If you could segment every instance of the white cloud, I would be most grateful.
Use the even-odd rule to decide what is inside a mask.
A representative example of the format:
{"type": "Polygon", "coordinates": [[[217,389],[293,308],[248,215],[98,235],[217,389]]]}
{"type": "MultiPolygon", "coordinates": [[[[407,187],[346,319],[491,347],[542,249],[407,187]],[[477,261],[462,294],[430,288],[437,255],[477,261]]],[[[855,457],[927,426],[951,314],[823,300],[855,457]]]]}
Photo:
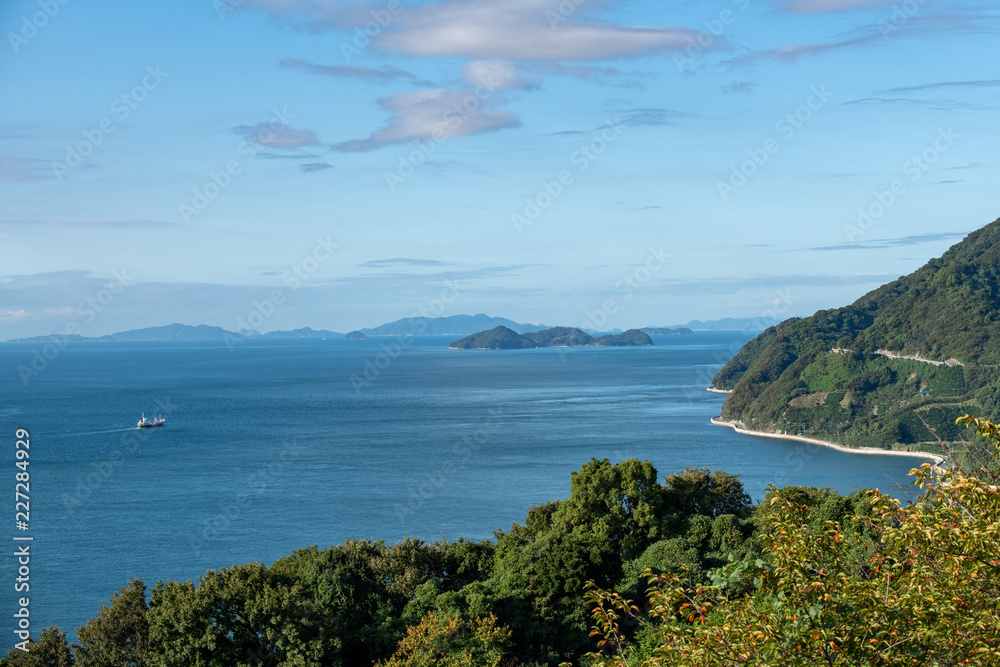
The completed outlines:
{"type": "Polygon", "coordinates": [[[488,91],[530,90],[536,86],[536,82],[525,77],[512,62],[500,61],[481,61],[477,60],[466,63],[461,70],[462,79],[472,87],[481,86],[488,91]]]}
{"type": "MultiPolygon", "coordinates": [[[[686,49],[698,37],[698,31],[678,27],[621,25],[589,19],[588,14],[619,0],[590,0],[582,4],[549,0],[442,0],[409,7],[376,23],[380,31],[372,40],[375,46],[384,51],[424,57],[454,57],[478,60],[529,61],[592,61],[637,57],[686,49]]],[[[328,29],[353,30],[374,21],[377,12],[386,10],[383,5],[365,3],[358,0],[250,0],[240,8],[268,11],[275,20],[318,30],[328,29]]],[[[725,40],[718,38],[712,48],[726,48],[725,40]]]]}
{"type": "Polygon", "coordinates": [[[387,124],[367,138],[348,141],[334,146],[339,150],[349,152],[370,151],[387,145],[421,141],[437,141],[517,126],[519,121],[516,115],[509,111],[491,108],[491,100],[460,90],[435,89],[398,94],[379,100],[379,105],[392,114],[387,124]]]}
{"type": "Polygon", "coordinates": [[[687,47],[696,35],[696,31],[672,27],[627,26],[586,20],[586,13],[602,3],[581,6],[567,16],[559,13],[559,5],[549,0],[444,0],[408,10],[375,41],[384,50],[415,56],[472,58],[476,59],[522,61],[590,61],[634,57],[679,50],[687,47]]]}

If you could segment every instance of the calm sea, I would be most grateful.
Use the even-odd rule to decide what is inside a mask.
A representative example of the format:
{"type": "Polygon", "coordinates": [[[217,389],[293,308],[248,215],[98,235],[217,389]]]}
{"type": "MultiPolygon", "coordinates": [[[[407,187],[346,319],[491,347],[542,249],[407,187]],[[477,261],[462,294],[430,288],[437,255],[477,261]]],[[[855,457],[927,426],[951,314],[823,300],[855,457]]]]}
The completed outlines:
{"type": "Polygon", "coordinates": [[[494,530],[524,519],[527,507],[569,495],[570,473],[591,458],[650,459],[662,475],[693,465],[738,473],[756,501],[769,483],[829,486],[846,493],[859,488],[904,486],[915,459],[850,455],[791,442],[746,436],[709,424],[725,398],[705,391],[713,375],[748,337],[729,333],[701,333],[691,336],[657,337],[652,348],[592,348],[507,351],[451,351],[446,337],[419,337],[407,349],[394,348],[395,339],[247,342],[230,350],[223,344],[163,343],[75,343],[62,350],[26,387],[15,369],[30,364],[35,344],[0,345],[0,438],[6,438],[0,468],[9,546],[0,557],[4,651],[14,644],[16,558],[14,536],[30,536],[30,616],[33,633],[56,623],[75,641],[75,629],[132,576],[147,580],[196,579],[203,571],[251,561],[270,562],[302,546],[338,544],[351,537],[395,541],[410,535],[428,540],[491,537],[494,530]],[[15,430],[30,431],[30,530],[15,528],[15,430]],[[134,426],[141,413],[166,417],[165,428],[139,431],[134,426]]]}

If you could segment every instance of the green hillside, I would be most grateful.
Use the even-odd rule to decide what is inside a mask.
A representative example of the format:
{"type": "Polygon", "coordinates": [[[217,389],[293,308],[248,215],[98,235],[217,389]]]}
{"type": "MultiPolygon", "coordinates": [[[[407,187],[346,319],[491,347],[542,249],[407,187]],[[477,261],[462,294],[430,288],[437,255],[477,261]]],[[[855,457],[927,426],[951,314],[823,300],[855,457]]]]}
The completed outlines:
{"type": "Polygon", "coordinates": [[[523,336],[504,326],[499,326],[493,329],[476,333],[451,343],[449,348],[456,349],[520,349],[538,347],[535,342],[523,336]]]}
{"type": "Polygon", "coordinates": [[[521,335],[503,326],[499,326],[494,329],[477,333],[451,343],[451,349],[512,349],[554,347],[607,346],[648,346],[653,344],[651,338],[644,332],[633,329],[617,335],[607,335],[596,339],[580,329],[565,327],[556,327],[537,332],[531,332],[521,335]]]}
{"type": "Polygon", "coordinates": [[[594,340],[592,336],[577,328],[561,327],[556,327],[537,332],[531,332],[524,334],[525,337],[531,339],[540,347],[583,346],[588,345],[594,340]]]}
{"type": "Polygon", "coordinates": [[[603,336],[593,341],[592,345],[603,346],[649,346],[653,344],[652,340],[649,335],[639,330],[631,329],[620,334],[603,336]]]}
{"type": "Polygon", "coordinates": [[[733,390],[723,408],[723,418],[741,421],[749,428],[766,431],[811,432],[849,445],[905,448],[939,452],[964,451],[963,433],[954,426],[955,418],[968,412],[994,417],[1000,414],[997,374],[1000,363],[1000,219],[975,232],[915,272],[872,291],[845,308],[820,311],[808,318],[789,320],[767,330],[745,346],[713,379],[715,388],[733,390]]]}

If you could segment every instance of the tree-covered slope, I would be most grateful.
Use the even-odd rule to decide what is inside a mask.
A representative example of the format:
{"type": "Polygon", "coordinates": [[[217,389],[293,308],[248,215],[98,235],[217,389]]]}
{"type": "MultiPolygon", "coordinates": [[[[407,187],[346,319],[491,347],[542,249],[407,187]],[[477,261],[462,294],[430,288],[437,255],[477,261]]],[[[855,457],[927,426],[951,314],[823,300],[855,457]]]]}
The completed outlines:
{"type": "Polygon", "coordinates": [[[620,334],[603,336],[593,341],[592,345],[603,346],[649,346],[653,344],[652,340],[648,334],[636,329],[630,329],[620,334]]]}
{"type": "Polygon", "coordinates": [[[543,331],[526,333],[524,336],[534,341],[540,347],[582,346],[590,344],[594,340],[592,336],[577,328],[561,327],[554,327],[543,331]]]}
{"type": "Polygon", "coordinates": [[[477,333],[454,342],[449,346],[453,349],[513,349],[551,347],[608,346],[647,346],[653,344],[651,338],[644,332],[633,329],[617,335],[607,335],[596,339],[580,329],[564,327],[556,327],[537,332],[531,332],[521,335],[505,327],[501,326],[494,329],[477,333]]]}
{"type": "Polygon", "coordinates": [[[450,348],[455,349],[520,349],[537,347],[536,343],[504,326],[499,326],[493,329],[476,333],[451,343],[450,348]]]}
{"type": "Polygon", "coordinates": [[[920,445],[921,449],[945,448],[961,436],[954,426],[954,418],[965,410],[996,416],[1000,407],[996,373],[1000,353],[1000,219],[974,233],[915,272],[872,291],[845,308],[820,311],[808,318],[789,320],[767,330],[744,347],[713,379],[715,388],[733,390],[723,408],[723,416],[759,430],[809,431],[856,445],[920,445]]]}

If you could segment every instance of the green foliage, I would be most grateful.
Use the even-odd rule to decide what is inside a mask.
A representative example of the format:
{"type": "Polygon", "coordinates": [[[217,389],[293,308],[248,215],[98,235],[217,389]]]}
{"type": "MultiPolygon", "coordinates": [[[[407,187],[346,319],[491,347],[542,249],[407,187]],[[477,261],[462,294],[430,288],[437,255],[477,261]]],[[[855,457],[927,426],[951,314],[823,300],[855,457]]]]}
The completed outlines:
{"type": "MultiPolygon", "coordinates": [[[[753,564],[756,589],[745,595],[729,596],[717,585],[702,585],[676,573],[645,572],[652,585],[643,609],[621,594],[596,588],[588,594],[602,651],[589,654],[592,666],[668,665],[846,665],[857,666],[1000,664],[1000,495],[995,474],[988,469],[940,471],[927,464],[912,472],[917,498],[907,505],[874,491],[842,498],[827,491],[794,487],[771,491],[758,513],[758,536],[766,547],[753,564]],[[639,623],[645,629],[638,642],[631,639],[628,627],[639,623]]],[[[1000,456],[1000,426],[967,415],[960,421],[975,427],[979,435],[990,440],[994,458],[1000,456]]]]}
{"type": "Polygon", "coordinates": [[[603,346],[648,346],[653,344],[652,340],[649,335],[642,331],[635,329],[630,329],[620,334],[614,335],[605,335],[593,341],[592,345],[603,346]]]}
{"type": "Polygon", "coordinates": [[[745,563],[760,556],[749,499],[736,476],[696,468],[669,475],[662,485],[649,461],[630,460],[617,463],[593,459],[571,476],[571,497],[530,508],[524,524],[496,534],[496,541],[427,543],[409,538],[389,547],[380,542],[352,540],[334,547],[300,549],[268,566],[254,563],[208,572],[196,582],[158,582],[147,605],[144,582],[131,581],[79,631],[77,655],[81,665],[220,666],[226,665],[368,667],[372,665],[548,665],[576,658],[594,647],[588,631],[588,608],[583,597],[589,582],[636,592],[646,590],[645,569],[668,573],[687,572],[690,583],[716,579],[716,568],[725,567],[729,591],[748,586],[745,563]]]}
{"type": "Polygon", "coordinates": [[[433,612],[421,619],[418,625],[409,628],[390,659],[379,663],[377,667],[497,667],[514,664],[505,659],[511,649],[510,632],[507,628],[497,625],[497,619],[492,615],[472,620],[467,620],[457,616],[440,617],[433,612]]]}
{"type": "Polygon", "coordinates": [[[303,594],[300,585],[261,564],[251,563],[208,573],[200,578],[197,586],[192,583],[158,583],[153,592],[149,613],[149,642],[155,649],[152,664],[164,667],[199,665],[218,667],[245,664],[274,666],[315,665],[327,647],[327,640],[320,631],[320,618],[303,594]]]}
{"type": "Polygon", "coordinates": [[[661,533],[660,518],[663,496],[662,490],[657,481],[657,472],[650,462],[632,459],[613,465],[607,460],[592,459],[579,470],[571,474],[571,497],[560,504],[552,519],[554,525],[578,534],[591,534],[626,560],[634,558],[649,544],[659,538],[661,533]]]}
{"type": "Polygon", "coordinates": [[[519,334],[504,326],[499,326],[491,330],[476,333],[451,343],[449,348],[456,349],[514,349],[533,348],[538,346],[534,341],[519,334]]]}
{"type": "Polygon", "coordinates": [[[149,663],[148,637],[149,633],[148,607],[144,582],[140,579],[135,579],[113,595],[109,605],[103,606],[96,617],[77,629],[79,644],[76,648],[75,655],[79,667],[130,667],[136,665],[145,665],[149,663]]]}
{"type": "Polygon", "coordinates": [[[0,659],[0,667],[71,667],[74,663],[71,649],[65,638],[65,633],[60,631],[58,626],[51,626],[43,629],[37,641],[31,641],[27,646],[27,651],[16,648],[10,650],[6,658],[0,659]]]}
{"type": "Polygon", "coordinates": [[[688,468],[682,472],[667,475],[663,491],[663,514],[665,518],[665,526],[672,532],[676,532],[693,516],[698,515],[711,518],[727,515],[733,515],[744,518],[749,516],[752,506],[750,496],[746,493],[738,476],[708,469],[688,468]]]}
{"type": "Polygon", "coordinates": [[[523,335],[530,339],[540,347],[573,346],[583,346],[591,344],[594,340],[594,338],[579,328],[556,327],[537,332],[530,332],[523,335]]]}
{"type": "Polygon", "coordinates": [[[650,336],[639,330],[629,330],[619,335],[607,335],[596,339],[578,328],[557,327],[521,335],[504,326],[499,326],[491,330],[476,333],[451,343],[450,347],[454,349],[517,349],[543,347],[570,347],[591,345],[606,346],[647,346],[653,344],[650,336]]]}
{"type": "Polygon", "coordinates": [[[732,391],[721,412],[726,419],[741,421],[754,430],[805,430],[854,446],[921,445],[944,442],[963,451],[968,447],[961,433],[936,419],[937,427],[926,423],[921,408],[935,402],[941,409],[950,402],[968,402],[988,416],[1000,418],[1000,382],[994,369],[1000,362],[1000,219],[973,234],[914,273],[870,292],[848,307],[818,312],[810,318],[787,321],[766,331],[745,346],[716,376],[714,386],[732,391]],[[959,359],[965,367],[932,364],[878,355],[878,350],[939,360],[959,359]],[[840,393],[838,398],[808,400],[811,394],[840,393]]]}

